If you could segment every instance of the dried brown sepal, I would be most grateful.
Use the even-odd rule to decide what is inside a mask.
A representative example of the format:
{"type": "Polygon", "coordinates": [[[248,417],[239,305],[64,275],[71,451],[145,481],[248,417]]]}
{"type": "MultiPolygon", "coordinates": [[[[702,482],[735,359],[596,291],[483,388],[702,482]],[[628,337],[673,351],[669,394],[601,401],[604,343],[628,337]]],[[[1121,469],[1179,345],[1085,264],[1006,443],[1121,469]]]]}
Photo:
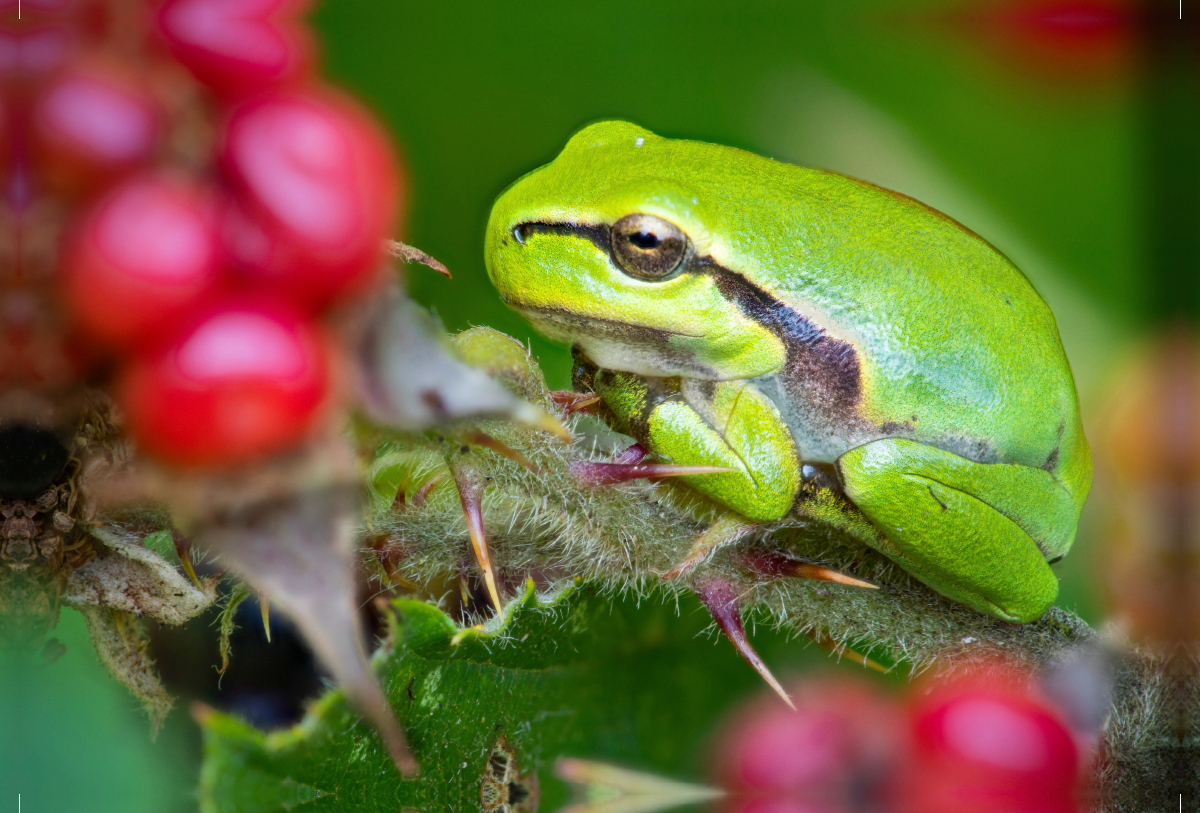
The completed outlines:
{"type": "Polygon", "coordinates": [[[143,637],[134,616],[108,607],[91,605],[79,608],[85,619],[91,640],[99,659],[112,676],[125,685],[141,704],[150,721],[152,738],[156,737],[161,724],[174,704],[174,700],[163,687],[147,651],[148,641],[143,637]]]}
{"type": "Polygon", "coordinates": [[[396,240],[385,240],[385,248],[390,255],[406,263],[416,262],[429,268],[449,279],[453,277],[450,272],[442,263],[426,253],[412,246],[396,240]]]}
{"type": "Polygon", "coordinates": [[[82,611],[89,607],[103,607],[137,616],[147,616],[161,623],[174,626],[182,624],[209,608],[216,600],[217,578],[212,578],[195,584],[155,552],[112,533],[103,526],[92,528],[91,535],[97,547],[97,555],[84,566],[74,571],[68,579],[61,599],[63,603],[82,611]]]}

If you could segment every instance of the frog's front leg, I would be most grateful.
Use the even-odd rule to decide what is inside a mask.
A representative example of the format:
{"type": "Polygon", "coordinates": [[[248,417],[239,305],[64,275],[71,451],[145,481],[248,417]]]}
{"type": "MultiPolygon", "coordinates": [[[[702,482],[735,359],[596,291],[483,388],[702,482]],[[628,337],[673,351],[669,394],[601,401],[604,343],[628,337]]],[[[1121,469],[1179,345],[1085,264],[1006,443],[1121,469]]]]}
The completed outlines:
{"type": "Polygon", "coordinates": [[[645,378],[625,373],[598,371],[590,382],[616,416],[618,424],[656,454],[678,466],[718,468],[722,472],[680,477],[688,486],[730,510],[695,541],[688,555],[662,576],[669,579],[686,573],[718,549],[743,537],[756,523],[775,521],[786,515],[792,507],[800,483],[800,466],[791,436],[772,403],[745,382],[681,382],[677,379],[645,378]]]}
{"type": "Polygon", "coordinates": [[[730,471],[679,477],[691,488],[753,522],[771,522],[786,516],[795,500],[801,479],[799,458],[792,437],[772,403],[745,382],[703,382],[701,387],[690,388],[685,398],[678,379],[657,379],[599,370],[592,383],[621,426],[653,452],[675,465],[721,467],[730,471]]]}
{"type": "Polygon", "coordinates": [[[1058,583],[1047,562],[1065,553],[1072,541],[1080,507],[1051,474],[1043,469],[1011,464],[981,464],[952,453],[911,440],[894,438],[870,442],[847,452],[836,462],[846,494],[891,543],[880,550],[940,593],[983,612],[1011,621],[1028,622],[1042,615],[1057,596],[1058,583]]]}

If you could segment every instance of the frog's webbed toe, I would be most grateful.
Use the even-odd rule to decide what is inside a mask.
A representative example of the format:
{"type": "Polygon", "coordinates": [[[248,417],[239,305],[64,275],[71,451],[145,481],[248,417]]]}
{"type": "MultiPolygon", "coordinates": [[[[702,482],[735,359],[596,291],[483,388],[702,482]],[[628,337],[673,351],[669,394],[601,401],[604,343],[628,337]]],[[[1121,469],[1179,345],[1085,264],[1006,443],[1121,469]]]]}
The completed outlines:
{"type": "Polygon", "coordinates": [[[911,440],[894,438],[871,442],[846,452],[837,462],[846,495],[878,529],[889,544],[881,551],[940,593],[983,612],[1012,621],[1029,622],[1045,612],[1057,595],[1057,581],[1046,560],[1063,554],[1073,541],[1078,513],[1076,503],[1050,472],[1039,468],[1007,464],[981,464],[952,453],[911,440]]]}

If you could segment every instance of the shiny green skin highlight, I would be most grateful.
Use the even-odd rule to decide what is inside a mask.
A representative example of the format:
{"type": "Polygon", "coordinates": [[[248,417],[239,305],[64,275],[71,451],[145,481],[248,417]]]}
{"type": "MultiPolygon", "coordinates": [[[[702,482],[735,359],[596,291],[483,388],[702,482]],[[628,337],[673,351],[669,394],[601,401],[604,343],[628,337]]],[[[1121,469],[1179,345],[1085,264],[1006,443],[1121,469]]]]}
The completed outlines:
{"type": "Polygon", "coordinates": [[[552,163],[525,176],[502,194],[490,215],[485,249],[489,275],[507,303],[548,336],[569,343],[593,368],[590,382],[623,427],[659,455],[676,463],[729,466],[736,472],[684,478],[688,485],[752,520],[769,523],[792,512],[824,521],[884,553],[942,594],[1001,618],[1026,622],[1041,615],[1057,595],[1057,581],[1047,563],[1068,551],[1093,474],[1074,387],[1052,313],[1017,268],[988,243],[955,221],[907,197],[834,173],[788,165],[728,147],[661,137],[625,122],[602,122],[580,131],[552,163]],[[687,234],[692,250],[681,271],[664,280],[645,282],[623,272],[605,243],[610,225],[633,212],[662,217],[687,234]]]}

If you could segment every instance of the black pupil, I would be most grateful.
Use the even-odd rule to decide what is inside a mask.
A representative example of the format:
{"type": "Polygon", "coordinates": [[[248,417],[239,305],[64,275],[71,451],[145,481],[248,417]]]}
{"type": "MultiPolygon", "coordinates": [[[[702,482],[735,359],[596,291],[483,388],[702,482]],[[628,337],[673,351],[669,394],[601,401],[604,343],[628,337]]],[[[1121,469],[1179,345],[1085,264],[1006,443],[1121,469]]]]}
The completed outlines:
{"type": "Polygon", "coordinates": [[[640,231],[630,235],[629,240],[635,245],[644,250],[650,250],[658,247],[660,243],[658,236],[650,232],[640,231]]]}

